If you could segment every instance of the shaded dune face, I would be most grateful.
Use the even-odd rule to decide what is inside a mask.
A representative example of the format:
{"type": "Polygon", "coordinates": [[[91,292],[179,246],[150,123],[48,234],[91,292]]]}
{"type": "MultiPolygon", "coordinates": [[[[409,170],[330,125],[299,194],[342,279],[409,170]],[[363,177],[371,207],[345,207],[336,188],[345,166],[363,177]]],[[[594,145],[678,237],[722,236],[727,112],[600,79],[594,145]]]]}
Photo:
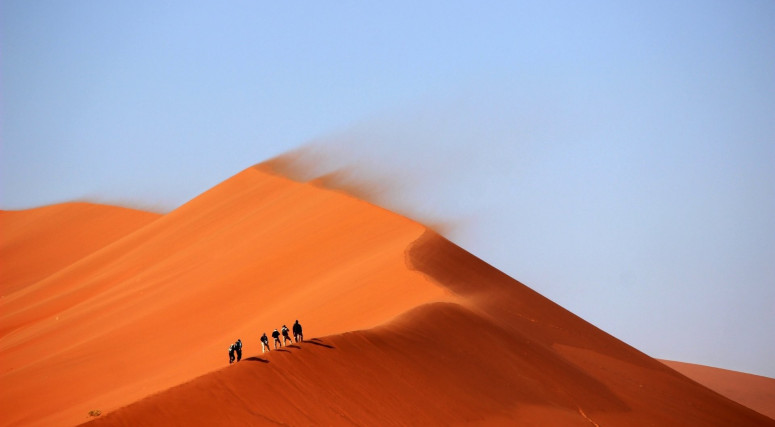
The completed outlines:
{"type": "Polygon", "coordinates": [[[712,367],[679,362],[662,360],[661,362],[703,385],[717,392],[757,411],[775,420],[775,379],[761,376],[712,367]]]}
{"type": "Polygon", "coordinates": [[[694,383],[575,316],[428,229],[404,250],[407,268],[423,273],[428,280],[458,296],[455,302],[433,302],[417,306],[389,322],[373,328],[314,339],[221,370],[143,400],[94,421],[95,424],[120,425],[183,423],[193,422],[304,425],[452,425],[459,424],[500,425],[517,423],[521,425],[774,425],[775,422],[694,383]]]}
{"type": "MultiPolygon", "coordinates": [[[[544,390],[562,391],[550,399],[550,405],[558,405],[587,415],[594,414],[595,420],[627,425],[744,425],[774,425],[774,420],[763,417],[691,381],[659,362],[595,327],[433,232],[428,231],[407,250],[407,263],[464,299],[465,305],[499,329],[498,340],[476,340],[475,347],[506,347],[523,356],[522,361],[532,361],[522,372],[522,377],[537,376],[544,390]]],[[[542,391],[534,390],[533,395],[540,395],[542,391]]],[[[514,385],[519,384],[519,378],[514,378],[514,385]]]]}

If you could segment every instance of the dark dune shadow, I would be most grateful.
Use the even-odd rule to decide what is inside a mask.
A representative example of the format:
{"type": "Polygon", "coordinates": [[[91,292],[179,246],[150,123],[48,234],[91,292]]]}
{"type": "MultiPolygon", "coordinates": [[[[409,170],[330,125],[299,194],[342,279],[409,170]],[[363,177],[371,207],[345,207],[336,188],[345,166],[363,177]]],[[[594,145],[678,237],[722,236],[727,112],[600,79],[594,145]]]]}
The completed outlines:
{"type": "Polygon", "coordinates": [[[265,363],[269,363],[269,361],[265,359],[262,359],[258,357],[251,357],[244,359],[245,361],[260,362],[265,363]]]}
{"type": "Polygon", "coordinates": [[[285,349],[276,349],[272,351],[283,352],[290,353],[290,351],[285,349]]]}
{"type": "Polygon", "coordinates": [[[324,343],[319,339],[315,338],[304,342],[332,349],[336,347],[324,343]]]}

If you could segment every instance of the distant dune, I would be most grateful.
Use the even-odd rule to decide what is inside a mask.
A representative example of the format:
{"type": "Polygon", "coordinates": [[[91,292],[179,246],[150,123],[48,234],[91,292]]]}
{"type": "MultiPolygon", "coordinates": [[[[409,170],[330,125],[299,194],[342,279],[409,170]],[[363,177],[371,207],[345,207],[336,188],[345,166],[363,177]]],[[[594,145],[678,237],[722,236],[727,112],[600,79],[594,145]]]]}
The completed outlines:
{"type": "Polygon", "coordinates": [[[727,397],[753,409],[775,420],[775,379],[761,376],[723,369],[675,361],[661,360],[666,365],[705,386],[727,397]]]}
{"type": "Polygon", "coordinates": [[[21,211],[0,211],[0,260],[2,260],[2,275],[0,275],[0,290],[4,296],[17,291],[58,271],[91,253],[134,231],[161,217],[157,214],[117,207],[84,203],[67,203],[21,211]]]}
{"type": "Polygon", "coordinates": [[[466,423],[484,425],[775,425],[774,421],[691,380],[593,326],[492,267],[422,225],[338,191],[285,178],[265,164],[241,172],[174,211],[162,216],[96,205],[59,205],[43,208],[68,214],[41,215],[40,210],[2,213],[3,284],[0,317],[0,425],[74,425],[89,421],[112,425],[271,425],[382,425],[387,424],[442,425],[466,423]],[[297,319],[305,326],[305,342],[261,355],[258,336],[297,319]],[[243,361],[229,367],[226,348],[239,337],[245,344],[243,361]],[[47,266],[37,272],[27,266],[39,264],[47,266]],[[80,232],[62,231],[77,224],[80,232]],[[103,414],[96,418],[88,416],[93,409],[103,414]]]}

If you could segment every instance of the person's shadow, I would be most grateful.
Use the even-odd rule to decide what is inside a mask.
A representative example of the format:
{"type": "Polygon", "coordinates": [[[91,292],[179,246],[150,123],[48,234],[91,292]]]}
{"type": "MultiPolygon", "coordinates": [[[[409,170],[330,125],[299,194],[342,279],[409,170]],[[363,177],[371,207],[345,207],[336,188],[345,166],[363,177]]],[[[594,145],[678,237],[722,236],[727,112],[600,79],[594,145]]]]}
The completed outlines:
{"type": "Polygon", "coordinates": [[[323,343],[319,338],[313,338],[313,339],[305,341],[304,342],[331,349],[335,348],[334,346],[323,343]]]}
{"type": "Polygon", "coordinates": [[[269,363],[269,361],[265,359],[262,359],[258,357],[251,357],[244,359],[245,361],[260,362],[265,363],[269,363]]]}

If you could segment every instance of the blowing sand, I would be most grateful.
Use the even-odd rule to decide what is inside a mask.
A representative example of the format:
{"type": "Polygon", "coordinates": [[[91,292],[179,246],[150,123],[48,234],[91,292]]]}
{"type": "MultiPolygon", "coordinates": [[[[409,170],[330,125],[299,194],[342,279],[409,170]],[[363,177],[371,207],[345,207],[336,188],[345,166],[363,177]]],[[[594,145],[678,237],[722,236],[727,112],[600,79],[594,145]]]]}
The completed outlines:
{"type": "Polygon", "coordinates": [[[593,326],[492,267],[422,225],[341,192],[285,178],[265,164],[242,171],[166,216],[91,204],[59,205],[33,210],[2,213],[2,295],[0,317],[0,405],[2,425],[74,425],[88,421],[113,425],[265,424],[312,425],[445,425],[463,423],[483,425],[775,425],[774,421],[691,380],[593,326]],[[304,325],[305,342],[261,355],[258,336],[297,319],[304,325]],[[239,337],[244,343],[244,361],[229,366],[226,348],[239,337]],[[89,417],[90,410],[100,410],[101,417],[89,417]]]}

